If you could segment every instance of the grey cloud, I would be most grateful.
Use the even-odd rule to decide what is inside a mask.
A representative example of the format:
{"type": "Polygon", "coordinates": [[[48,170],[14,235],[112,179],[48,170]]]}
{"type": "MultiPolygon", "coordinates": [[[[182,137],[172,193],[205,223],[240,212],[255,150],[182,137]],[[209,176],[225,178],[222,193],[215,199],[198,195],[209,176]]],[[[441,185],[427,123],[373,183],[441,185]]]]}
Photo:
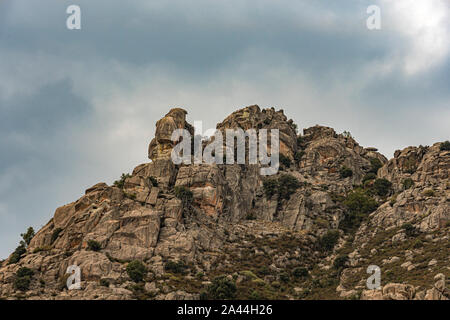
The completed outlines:
{"type": "Polygon", "coordinates": [[[154,131],[154,123],[172,106],[182,106],[189,110],[189,120],[204,120],[204,127],[212,127],[236,108],[256,103],[262,107],[279,106],[303,128],[317,123],[335,127],[337,131],[350,130],[361,144],[375,146],[390,157],[395,149],[411,144],[428,144],[450,136],[448,106],[450,91],[448,87],[450,64],[448,57],[441,65],[414,75],[406,75],[398,62],[410,48],[410,39],[395,30],[388,19],[380,32],[370,32],[365,28],[366,8],[373,1],[275,1],[271,0],[193,1],[142,1],[77,0],[82,9],[82,31],[70,31],[65,28],[66,7],[74,1],[47,0],[31,2],[27,0],[7,0],[0,2],[0,146],[2,151],[0,165],[0,257],[10,253],[22,232],[30,225],[37,227],[46,223],[57,206],[76,199],[86,187],[99,181],[111,182],[121,173],[146,160],[146,147],[154,131]],[[394,64],[389,72],[381,71],[391,60],[394,64]],[[422,125],[413,132],[410,125],[419,121],[422,125]]]}
{"type": "MultiPolygon", "coordinates": [[[[3,227],[0,236],[2,243],[7,243],[6,248],[11,249],[11,240],[16,241],[18,235],[25,226],[43,224],[43,217],[48,218],[49,214],[55,209],[57,202],[62,197],[58,195],[61,181],[58,181],[59,177],[66,177],[71,168],[76,167],[78,158],[72,147],[73,141],[72,131],[73,125],[89,119],[90,112],[89,103],[72,93],[70,81],[66,80],[45,86],[35,94],[30,96],[21,96],[0,101],[0,109],[2,116],[0,120],[0,148],[1,152],[0,173],[0,204],[3,204],[3,211],[0,217],[0,223],[3,227]]],[[[6,255],[5,247],[1,247],[1,255],[6,255]]]]}
{"type": "Polygon", "coordinates": [[[59,131],[65,125],[69,122],[78,122],[89,110],[89,104],[81,98],[73,94],[71,90],[72,86],[70,79],[66,79],[57,83],[46,85],[39,90],[36,94],[29,96],[21,96],[15,97],[2,101],[0,106],[3,115],[0,121],[0,132],[4,135],[10,133],[21,132],[25,132],[36,137],[41,137],[52,134],[59,131]]]}

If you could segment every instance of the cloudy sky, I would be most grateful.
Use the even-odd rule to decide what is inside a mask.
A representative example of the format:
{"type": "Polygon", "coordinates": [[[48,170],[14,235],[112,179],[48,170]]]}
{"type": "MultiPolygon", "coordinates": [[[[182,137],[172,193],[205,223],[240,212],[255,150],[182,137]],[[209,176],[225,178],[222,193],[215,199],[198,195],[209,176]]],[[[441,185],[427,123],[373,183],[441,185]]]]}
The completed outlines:
{"type": "Polygon", "coordinates": [[[170,107],[179,106],[188,110],[188,121],[203,120],[205,129],[213,126],[237,108],[253,104],[266,107],[282,108],[302,129],[317,124],[328,125],[340,132],[347,130],[364,146],[375,146],[389,158],[395,150],[411,145],[427,145],[450,139],[450,2],[446,0],[352,0],[345,1],[239,0],[199,0],[195,1],[117,0],[0,0],[0,258],[5,258],[17,245],[21,234],[30,225],[37,230],[49,220],[57,207],[79,198],[87,187],[101,181],[111,183],[123,172],[129,172],[137,165],[147,161],[147,147],[154,133],[155,123],[170,107]],[[66,9],[71,3],[81,6],[81,30],[68,30],[66,9]],[[373,4],[381,7],[381,30],[367,30],[367,7],[373,4]]]}

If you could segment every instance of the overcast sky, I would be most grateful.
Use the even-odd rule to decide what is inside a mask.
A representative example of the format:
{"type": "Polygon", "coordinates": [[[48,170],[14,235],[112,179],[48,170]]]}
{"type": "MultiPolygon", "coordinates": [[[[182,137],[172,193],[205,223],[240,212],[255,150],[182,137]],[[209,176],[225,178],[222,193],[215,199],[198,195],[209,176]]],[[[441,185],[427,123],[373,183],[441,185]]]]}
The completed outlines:
{"type": "Polygon", "coordinates": [[[237,0],[166,1],[138,0],[71,0],[1,0],[0,8],[0,258],[5,258],[17,245],[21,234],[30,225],[37,230],[49,220],[57,207],[78,199],[89,186],[101,181],[112,183],[123,172],[131,172],[136,165],[147,161],[147,147],[154,133],[156,121],[172,107],[182,107],[188,110],[188,121],[202,120],[206,129],[214,126],[237,108],[253,104],[284,109],[287,116],[295,121],[301,129],[317,124],[332,126],[337,132],[350,131],[361,145],[376,147],[390,159],[394,150],[413,145],[428,145],[450,138],[450,2],[446,0],[351,0],[347,1],[237,0]],[[71,3],[81,6],[81,30],[68,30],[66,9],[71,3]],[[367,7],[372,3],[381,7],[381,30],[367,30],[367,7]]]}

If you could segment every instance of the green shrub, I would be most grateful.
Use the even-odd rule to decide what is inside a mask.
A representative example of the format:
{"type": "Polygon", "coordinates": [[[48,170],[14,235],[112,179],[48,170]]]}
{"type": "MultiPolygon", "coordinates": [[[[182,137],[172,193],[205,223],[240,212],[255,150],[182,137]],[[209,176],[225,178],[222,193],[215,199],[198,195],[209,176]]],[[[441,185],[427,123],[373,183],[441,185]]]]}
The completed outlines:
{"type": "Polygon", "coordinates": [[[450,151],[450,140],[449,142],[448,140],[440,144],[440,151],[450,151]]]}
{"type": "Polygon", "coordinates": [[[92,240],[88,240],[87,244],[88,246],[88,250],[95,251],[100,251],[101,249],[101,245],[98,241],[92,240]]]}
{"type": "Polygon", "coordinates": [[[251,280],[259,278],[251,271],[249,270],[243,270],[245,271],[241,271],[240,274],[243,275],[246,279],[247,280],[251,280]]]}
{"type": "Polygon", "coordinates": [[[29,288],[31,281],[32,280],[28,277],[24,277],[26,278],[16,278],[14,281],[14,285],[15,289],[22,291],[27,291],[29,288]]]}
{"type": "Polygon", "coordinates": [[[55,242],[59,235],[63,230],[62,228],[56,228],[53,232],[51,238],[51,243],[53,244],[55,242]]]}
{"type": "Polygon", "coordinates": [[[251,283],[256,285],[260,287],[262,287],[266,285],[265,281],[263,279],[257,278],[259,279],[255,279],[251,281],[251,283]]]}
{"type": "Polygon", "coordinates": [[[46,245],[46,246],[37,247],[33,250],[33,254],[41,252],[49,251],[51,250],[51,246],[46,245]]]}
{"type": "Polygon", "coordinates": [[[426,189],[425,191],[424,189],[423,195],[427,197],[431,197],[435,196],[435,194],[434,190],[430,189],[426,189]]]}
{"type": "Polygon", "coordinates": [[[391,182],[383,178],[381,179],[376,179],[373,185],[373,188],[376,194],[380,196],[385,196],[389,194],[391,190],[392,184],[391,182]]]}
{"type": "Polygon", "coordinates": [[[132,299],[146,301],[154,299],[155,295],[154,293],[151,293],[145,290],[145,284],[141,282],[142,283],[136,283],[132,285],[129,285],[125,288],[127,289],[131,291],[132,291],[133,295],[132,294],[132,299]]]}
{"type": "Polygon", "coordinates": [[[335,230],[330,230],[320,238],[319,239],[318,243],[320,248],[325,251],[328,251],[332,250],[337,243],[339,239],[340,233],[339,235],[339,231],[335,230]]]}
{"type": "Polygon", "coordinates": [[[408,158],[404,163],[403,170],[407,173],[413,174],[417,169],[417,163],[416,159],[412,158],[408,158]]]}
{"type": "Polygon", "coordinates": [[[371,167],[369,173],[372,173],[377,174],[378,170],[383,166],[382,162],[377,158],[371,158],[370,161],[371,167]]]}
{"type": "Polygon", "coordinates": [[[404,229],[405,233],[408,237],[412,237],[416,235],[417,233],[417,231],[415,227],[410,223],[406,223],[402,225],[402,229],[404,229]]]}
{"type": "Polygon", "coordinates": [[[167,261],[165,265],[165,271],[168,272],[180,274],[186,274],[188,268],[184,262],[182,261],[175,262],[173,261],[167,261]]]}
{"type": "Polygon", "coordinates": [[[304,278],[308,276],[308,270],[306,268],[302,267],[298,267],[294,269],[292,273],[295,278],[304,278]]]}
{"type": "Polygon", "coordinates": [[[346,210],[344,218],[340,224],[340,228],[346,231],[351,231],[357,228],[366,217],[377,208],[377,202],[373,198],[366,194],[365,190],[359,189],[354,189],[343,201],[343,203],[347,210],[346,210]]]}
{"type": "Polygon", "coordinates": [[[33,228],[31,227],[29,227],[26,233],[21,234],[21,236],[28,247],[33,237],[35,236],[35,232],[33,228]]]}
{"type": "Polygon", "coordinates": [[[260,276],[265,276],[270,274],[271,273],[269,267],[266,265],[262,266],[258,269],[258,274],[262,275],[260,276]]]}
{"type": "Polygon", "coordinates": [[[283,167],[288,168],[291,166],[291,161],[288,157],[281,153],[279,155],[279,159],[280,163],[283,167]]]}
{"type": "Polygon", "coordinates": [[[31,283],[31,279],[34,273],[31,269],[25,267],[21,267],[16,273],[15,275],[14,286],[17,290],[23,291],[27,291],[28,290],[31,283]]]}
{"type": "Polygon", "coordinates": [[[131,177],[131,175],[127,173],[127,174],[122,173],[121,178],[118,180],[114,181],[114,185],[119,188],[122,189],[124,187],[125,181],[126,179],[131,177]]]}
{"type": "Polygon", "coordinates": [[[279,275],[280,281],[285,282],[283,283],[288,283],[290,280],[289,274],[285,272],[284,272],[279,275]]]}
{"type": "Polygon", "coordinates": [[[297,132],[298,128],[298,125],[296,123],[292,123],[291,126],[294,131],[297,132]]]}
{"type": "Polygon", "coordinates": [[[175,196],[181,200],[182,200],[183,204],[187,205],[191,203],[193,199],[193,195],[192,191],[188,188],[184,186],[176,186],[174,190],[175,194],[175,196]]]}
{"type": "Polygon", "coordinates": [[[149,179],[149,181],[153,187],[158,187],[158,183],[157,179],[153,176],[150,176],[149,179]]]}
{"type": "Polygon", "coordinates": [[[349,168],[345,166],[343,166],[340,170],[339,172],[341,177],[341,178],[345,178],[350,177],[353,175],[353,171],[349,168]]]}
{"type": "Polygon", "coordinates": [[[129,199],[134,200],[136,200],[136,196],[137,198],[136,194],[130,193],[128,193],[124,192],[124,196],[129,199]]]}
{"type": "Polygon", "coordinates": [[[250,214],[249,212],[246,216],[246,220],[256,220],[256,218],[255,214],[251,212],[250,214]]]}
{"type": "Polygon", "coordinates": [[[305,141],[303,136],[298,136],[297,139],[297,146],[302,147],[305,145],[305,141]]]}
{"type": "Polygon", "coordinates": [[[26,253],[26,249],[25,244],[22,240],[20,244],[17,248],[16,248],[14,252],[12,253],[10,258],[8,264],[13,264],[17,263],[21,259],[22,255],[26,253]]]}
{"type": "Polygon", "coordinates": [[[300,183],[296,178],[292,176],[287,174],[282,174],[278,179],[278,190],[279,194],[282,199],[289,199],[292,194],[300,187],[300,183]]]}
{"type": "Polygon", "coordinates": [[[395,202],[396,204],[398,194],[395,194],[391,196],[390,199],[389,203],[391,207],[394,206],[395,202]]]}
{"type": "Polygon", "coordinates": [[[273,281],[271,284],[272,287],[279,289],[281,287],[281,283],[277,281],[273,281]]]}
{"type": "Polygon", "coordinates": [[[350,132],[348,131],[343,131],[342,135],[347,138],[353,138],[350,132]]]}
{"type": "Polygon", "coordinates": [[[330,224],[329,221],[319,217],[315,219],[316,224],[320,227],[323,228],[328,228],[330,224]]]}
{"type": "Polygon", "coordinates": [[[139,282],[143,280],[147,272],[147,270],[145,266],[142,262],[138,260],[134,260],[127,265],[126,270],[129,277],[135,282],[139,282]]]}
{"type": "Polygon", "coordinates": [[[235,299],[237,290],[235,283],[227,278],[227,277],[223,275],[215,278],[212,282],[207,288],[205,293],[203,294],[201,298],[205,299],[222,300],[235,299]]]}
{"type": "Polygon", "coordinates": [[[294,160],[297,162],[299,162],[304,155],[305,155],[305,151],[301,150],[303,151],[299,151],[295,152],[294,156],[294,160]]]}
{"type": "Polygon", "coordinates": [[[263,180],[263,187],[265,194],[267,198],[271,198],[273,195],[277,193],[278,185],[278,181],[274,178],[267,178],[263,180]]]}
{"type": "Polygon", "coordinates": [[[20,241],[19,245],[11,255],[8,264],[13,264],[17,263],[21,259],[22,255],[26,253],[26,249],[31,241],[35,234],[33,227],[29,227],[26,233],[22,233],[21,236],[23,240],[20,241]]]}
{"type": "Polygon", "coordinates": [[[105,287],[109,287],[110,285],[110,284],[109,280],[105,279],[100,279],[99,283],[101,287],[102,286],[105,287]]]}
{"type": "Polygon", "coordinates": [[[357,213],[368,214],[376,210],[377,206],[377,202],[373,198],[369,196],[361,189],[356,189],[349,194],[348,194],[343,203],[346,206],[347,210],[353,213],[357,213]]]}
{"type": "Polygon", "coordinates": [[[416,239],[412,246],[413,246],[413,248],[417,249],[423,247],[423,243],[422,240],[418,239],[416,239]]]}
{"type": "Polygon", "coordinates": [[[252,289],[249,296],[249,300],[263,300],[263,295],[262,297],[261,293],[256,290],[252,289]]]}
{"type": "Polygon", "coordinates": [[[368,181],[374,180],[378,177],[377,176],[375,173],[371,172],[369,173],[368,173],[363,177],[362,182],[364,184],[368,181]]]}
{"type": "Polygon", "coordinates": [[[347,255],[341,255],[337,257],[336,257],[333,263],[333,268],[338,270],[344,267],[346,267],[345,266],[349,259],[347,255]]]}
{"type": "Polygon", "coordinates": [[[202,280],[204,277],[205,276],[203,272],[199,272],[196,274],[196,278],[200,280],[202,280]]]}
{"type": "Polygon", "coordinates": [[[289,199],[292,194],[301,186],[300,182],[294,177],[288,174],[282,174],[278,179],[272,178],[266,178],[263,182],[263,186],[266,197],[270,198],[271,197],[277,193],[281,199],[289,199]]]}
{"type": "Polygon", "coordinates": [[[405,190],[409,189],[414,185],[414,181],[410,178],[409,178],[402,180],[403,189],[405,190]]]}

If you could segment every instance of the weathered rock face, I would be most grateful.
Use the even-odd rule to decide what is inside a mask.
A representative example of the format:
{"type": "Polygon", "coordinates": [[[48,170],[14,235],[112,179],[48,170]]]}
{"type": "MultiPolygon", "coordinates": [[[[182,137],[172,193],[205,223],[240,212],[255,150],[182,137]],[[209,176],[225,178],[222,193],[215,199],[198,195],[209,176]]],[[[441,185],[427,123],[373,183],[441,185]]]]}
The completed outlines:
{"type": "Polygon", "coordinates": [[[218,124],[216,128],[221,131],[225,137],[225,129],[237,129],[239,128],[245,131],[249,129],[256,129],[257,131],[261,129],[266,129],[270,132],[270,129],[279,129],[280,147],[280,153],[293,159],[297,146],[296,140],[297,136],[292,119],[288,120],[284,114],[283,110],[275,111],[274,108],[261,110],[258,105],[253,105],[234,112],[222,122],[218,124]]]}
{"type": "Polygon", "coordinates": [[[156,128],[155,137],[150,143],[149,147],[148,154],[149,159],[153,160],[165,158],[170,158],[170,154],[174,144],[171,138],[173,131],[177,129],[185,129],[189,131],[193,136],[194,132],[193,126],[186,122],[186,116],[187,112],[183,109],[179,108],[174,108],[169,111],[164,118],[160,119],[156,124],[156,128]]]}
{"type": "MultiPolygon", "coordinates": [[[[417,286],[407,284],[389,283],[379,290],[363,290],[361,299],[430,300],[446,300],[450,298],[446,283],[449,267],[449,252],[448,248],[450,212],[450,191],[449,184],[450,152],[440,150],[440,142],[430,147],[409,147],[395,153],[394,158],[388,161],[378,172],[378,177],[389,180],[392,184],[393,196],[370,215],[368,221],[363,223],[357,232],[353,245],[364,252],[356,265],[360,265],[365,259],[367,264],[382,260],[378,256],[385,256],[385,252],[395,252],[391,248],[398,248],[398,256],[386,257],[379,263],[385,265],[384,270],[398,268],[404,272],[404,278],[417,286]],[[434,272],[441,272],[435,278],[436,284],[430,289],[415,281],[415,277],[427,278],[434,272]],[[420,269],[427,271],[421,273],[420,269]]],[[[360,274],[362,279],[365,275],[360,274]]]]}
{"type": "Polygon", "coordinates": [[[391,283],[385,285],[382,289],[374,290],[363,290],[361,297],[362,300],[449,300],[450,296],[450,292],[446,285],[446,279],[445,275],[441,273],[436,275],[434,278],[435,282],[434,286],[430,289],[421,291],[417,291],[413,286],[405,284],[391,283]]]}
{"type": "Polygon", "coordinates": [[[385,157],[377,152],[373,151],[369,151],[360,146],[351,136],[338,135],[332,128],[320,126],[315,126],[304,130],[303,142],[306,146],[305,153],[300,164],[300,172],[304,174],[311,175],[317,180],[322,180],[323,184],[339,180],[339,171],[344,165],[352,170],[352,176],[348,179],[343,182],[350,187],[354,184],[359,184],[370,166],[370,158],[377,158],[384,164],[387,160],[385,157]]]}
{"type": "Polygon", "coordinates": [[[430,147],[410,147],[396,151],[393,158],[379,171],[379,176],[390,180],[393,184],[396,192],[405,190],[404,181],[411,178],[414,184],[422,187],[433,186],[445,189],[449,180],[450,162],[448,155],[450,151],[440,151],[440,143],[437,143],[430,147]]]}
{"type": "Polygon", "coordinates": [[[277,174],[269,177],[260,176],[260,165],[238,164],[209,164],[175,165],[169,156],[174,146],[171,136],[174,129],[186,129],[193,135],[193,128],[186,120],[186,110],[175,108],[156,123],[156,134],[149,147],[150,162],[139,165],[127,176],[113,185],[99,183],[88,189],[80,199],[57,209],[52,219],[35,235],[18,261],[13,263],[12,256],[0,264],[0,298],[59,299],[198,299],[200,294],[217,275],[226,274],[239,287],[239,298],[353,298],[358,295],[363,299],[445,299],[449,297],[446,281],[449,275],[448,235],[449,227],[449,182],[450,152],[440,150],[440,143],[427,147],[410,147],[396,153],[393,159],[389,161],[374,148],[363,148],[348,134],[338,134],[331,128],[318,125],[304,130],[302,135],[297,135],[295,124],[280,111],[250,106],[233,113],[217,126],[217,130],[236,129],[280,129],[280,152],[287,157],[277,174]],[[392,181],[392,189],[387,196],[373,196],[379,207],[351,232],[343,227],[349,209],[343,200],[355,190],[363,189],[372,198],[371,183],[364,185],[363,180],[370,171],[373,157],[384,166],[378,170],[378,177],[392,181]],[[382,269],[405,270],[412,273],[411,278],[391,279],[378,290],[365,290],[366,269],[369,264],[378,264],[382,269]],[[81,268],[82,290],[64,290],[67,268],[72,264],[81,268]],[[143,283],[136,285],[127,273],[127,264],[133,260],[140,260],[147,269],[143,283]],[[34,273],[28,291],[16,288],[16,272],[22,267],[30,268],[34,273]],[[324,251],[321,237],[330,230],[339,230],[335,247],[324,251]],[[339,273],[335,273],[334,260],[345,253],[348,257],[339,273]],[[410,223],[419,235],[416,242],[401,226],[410,223]],[[337,290],[335,296],[320,295],[322,287],[328,295],[327,283],[337,290]],[[297,182],[295,188],[281,196],[286,184],[293,180],[297,182]],[[249,289],[262,282],[271,293],[249,289]],[[269,180],[278,183],[271,194],[265,185],[269,180]],[[190,191],[185,198],[174,192],[180,188],[190,191]],[[181,263],[187,271],[177,270],[172,262],[181,263]],[[413,281],[427,278],[428,286],[413,281]],[[428,279],[428,275],[438,273],[437,279],[428,279]]]}
{"type": "Polygon", "coordinates": [[[430,232],[444,227],[450,220],[450,187],[449,183],[450,161],[450,151],[440,151],[440,144],[437,143],[430,147],[409,147],[401,151],[396,152],[394,158],[385,164],[378,172],[379,177],[384,178],[392,182],[395,193],[395,201],[386,202],[382,205],[372,214],[371,222],[380,228],[399,227],[406,223],[410,223],[424,232],[430,232]]]}
{"type": "Polygon", "coordinates": [[[294,230],[307,230],[337,228],[343,216],[343,212],[332,199],[332,195],[346,192],[352,189],[354,185],[360,184],[363,177],[370,167],[370,158],[377,158],[383,163],[387,161],[385,157],[374,151],[369,151],[359,146],[353,138],[336,133],[331,127],[315,126],[304,130],[304,135],[299,137],[297,160],[287,172],[297,178],[303,184],[289,200],[280,200],[266,199],[262,193],[256,201],[256,214],[258,218],[281,222],[285,226],[294,230]],[[344,167],[349,168],[353,173],[350,177],[342,177],[339,170],[344,167]]]}

